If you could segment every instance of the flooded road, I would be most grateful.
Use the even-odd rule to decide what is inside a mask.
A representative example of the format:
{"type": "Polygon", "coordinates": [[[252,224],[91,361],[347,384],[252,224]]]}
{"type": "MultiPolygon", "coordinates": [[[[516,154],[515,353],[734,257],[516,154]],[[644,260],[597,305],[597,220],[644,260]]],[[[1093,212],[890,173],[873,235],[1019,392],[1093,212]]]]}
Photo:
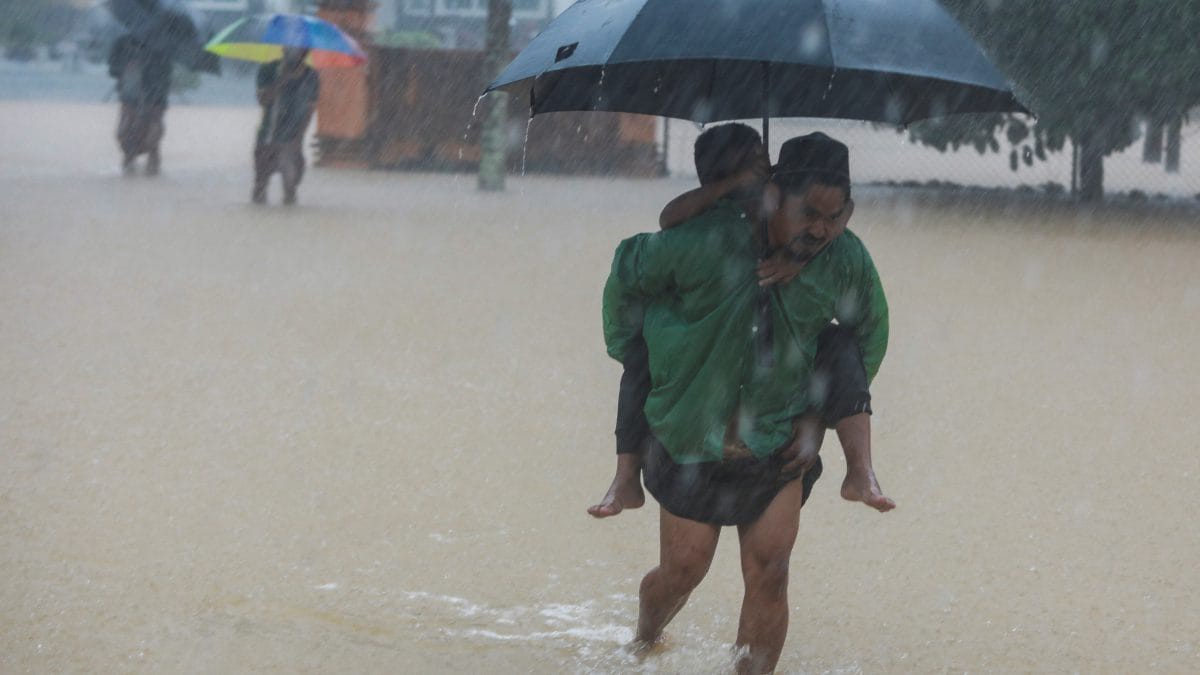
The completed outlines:
{"type": "MultiPolygon", "coordinates": [[[[0,672],[723,672],[742,594],[734,537],[725,536],[709,576],[668,631],[667,649],[639,665],[620,653],[636,619],[636,583],[657,558],[657,506],[598,523],[584,513],[609,484],[618,365],[606,358],[600,332],[600,293],[616,242],[653,225],[660,207],[690,182],[517,177],[503,195],[478,194],[473,176],[313,170],[294,210],[250,207],[250,151],[257,114],[250,108],[171,108],[161,178],[122,179],[117,168],[113,106],[3,103],[0,114],[0,672]]],[[[837,498],[842,462],[833,436],[825,447],[826,473],[803,514],[792,570],[792,619],[782,672],[1194,672],[1200,668],[1200,528],[1193,495],[1200,468],[1200,423],[1190,410],[1200,379],[1200,238],[1196,215],[959,204],[864,188],[852,224],[874,255],[892,306],[892,342],[874,388],[876,470],[899,509],[883,516],[837,498]]]]}

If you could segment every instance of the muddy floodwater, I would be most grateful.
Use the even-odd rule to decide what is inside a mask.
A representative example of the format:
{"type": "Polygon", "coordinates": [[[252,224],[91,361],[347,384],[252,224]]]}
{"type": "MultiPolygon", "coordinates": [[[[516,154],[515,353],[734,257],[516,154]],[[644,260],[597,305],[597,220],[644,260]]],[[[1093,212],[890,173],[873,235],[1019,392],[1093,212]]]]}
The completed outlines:
{"type": "MultiPolygon", "coordinates": [[[[621,654],[635,622],[637,581],[658,557],[656,505],[600,522],[584,514],[611,478],[618,365],[605,356],[600,330],[600,294],[617,241],[654,225],[659,208],[691,181],[516,177],[504,194],[480,195],[471,176],[312,169],[293,210],[249,206],[253,108],[171,108],[161,177],[125,179],[117,171],[113,105],[0,103],[0,672],[719,673],[726,667],[742,593],[734,536],[723,538],[711,573],[669,629],[666,647],[641,665],[621,654]]],[[[1195,210],[1102,211],[964,202],[863,187],[852,224],[875,256],[892,308],[892,344],[874,387],[876,469],[897,510],[883,516],[837,497],[844,464],[832,435],[825,449],[826,473],[805,509],[792,565],[791,624],[779,670],[790,673],[993,672],[1200,672],[1200,524],[1195,486],[1200,476],[1200,218],[1195,210]]]]}

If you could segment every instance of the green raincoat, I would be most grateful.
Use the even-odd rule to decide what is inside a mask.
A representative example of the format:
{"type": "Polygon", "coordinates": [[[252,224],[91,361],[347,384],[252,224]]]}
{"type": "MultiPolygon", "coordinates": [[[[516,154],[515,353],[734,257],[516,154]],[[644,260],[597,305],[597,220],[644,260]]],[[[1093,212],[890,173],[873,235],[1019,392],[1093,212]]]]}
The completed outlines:
{"type": "Polygon", "coordinates": [[[799,276],[772,292],[775,364],[769,370],[756,366],[753,319],[758,291],[755,229],[740,206],[724,199],[708,212],[674,229],[632,236],[618,246],[603,296],[603,323],[608,355],[622,361],[631,340],[642,332],[648,346],[652,387],[644,409],[650,427],[677,464],[722,460],[727,427],[737,414],[738,436],[758,458],[767,456],[790,440],[793,419],[810,409],[809,392],[819,333],[833,320],[856,331],[869,381],[874,378],[885,353],[888,336],[887,304],[876,270],[862,242],[848,230],[808,263],[799,276]]]}

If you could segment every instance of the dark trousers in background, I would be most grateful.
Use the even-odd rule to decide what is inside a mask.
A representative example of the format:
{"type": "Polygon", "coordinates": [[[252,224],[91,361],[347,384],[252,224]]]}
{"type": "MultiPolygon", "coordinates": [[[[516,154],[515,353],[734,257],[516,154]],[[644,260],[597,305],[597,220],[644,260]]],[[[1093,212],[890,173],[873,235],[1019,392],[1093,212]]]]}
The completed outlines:
{"type": "Polygon", "coordinates": [[[122,103],[120,111],[117,133],[117,139],[124,156],[124,162],[127,167],[133,163],[140,154],[150,154],[151,169],[156,169],[160,159],[159,146],[165,132],[164,118],[165,114],[165,106],[157,106],[122,103]]]}
{"type": "MultiPolygon", "coordinates": [[[[833,428],[840,420],[858,413],[871,412],[868,383],[857,338],[853,330],[831,323],[819,336],[809,399],[815,402],[826,428],[833,428]]],[[[624,368],[620,383],[615,433],[617,454],[635,453],[645,457],[647,448],[652,439],[643,409],[651,388],[648,350],[644,340],[640,335],[630,346],[623,362],[624,368]]]]}
{"type": "Polygon", "coordinates": [[[284,201],[289,203],[295,201],[297,189],[305,173],[305,159],[303,153],[302,138],[297,138],[291,141],[256,145],[254,152],[255,175],[253,193],[255,201],[265,200],[268,184],[271,176],[277,172],[281,174],[283,185],[284,201]]]}

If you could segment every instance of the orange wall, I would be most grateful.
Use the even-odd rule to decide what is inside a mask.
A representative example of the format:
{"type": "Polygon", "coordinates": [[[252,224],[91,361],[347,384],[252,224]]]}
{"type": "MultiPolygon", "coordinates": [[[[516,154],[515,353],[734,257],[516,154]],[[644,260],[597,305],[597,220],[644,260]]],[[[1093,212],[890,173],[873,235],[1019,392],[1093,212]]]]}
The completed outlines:
{"type": "MultiPolygon", "coordinates": [[[[320,81],[320,92],[317,105],[317,136],[344,139],[359,139],[367,132],[370,103],[367,64],[353,68],[337,69],[326,69],[319,71],[320,81]]],[[[353,10],[335,10],[321,9],[316,13],[319,17],[337,25],[356,39],[366,50],[363,40],[373,20],[373,12],[353,10]]]]}

